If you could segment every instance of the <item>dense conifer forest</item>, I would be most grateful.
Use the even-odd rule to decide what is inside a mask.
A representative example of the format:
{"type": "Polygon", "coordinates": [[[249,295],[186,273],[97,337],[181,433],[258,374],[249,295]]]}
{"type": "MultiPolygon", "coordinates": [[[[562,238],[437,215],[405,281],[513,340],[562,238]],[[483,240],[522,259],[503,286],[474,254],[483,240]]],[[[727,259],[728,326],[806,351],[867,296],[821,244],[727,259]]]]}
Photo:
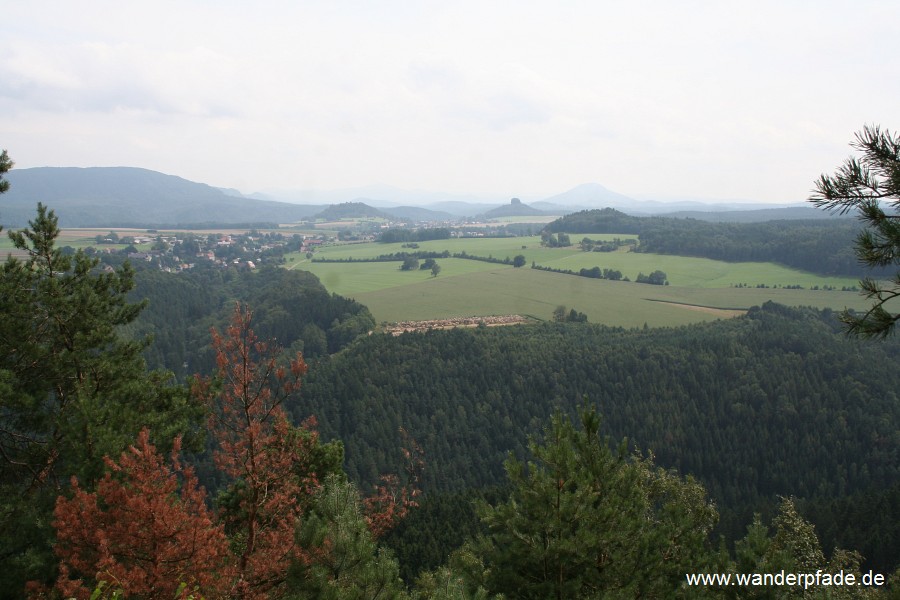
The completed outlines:
{"type": "MultiPolygon", "coordinates": [[[[659,464],[699,478],[707,487],[723,514],[722,529],[732,538],[745,527],[752,513],[773,506],[779,495],[813,499],[841,498],[864,490],[879,494],[900,480],[898,373],[885,366],[897,362],[900,345],[853,342],[843,338],[834,314],[767,304],[743,318],[681,328],[625,331],[584,324],[548,324],[543,326],[445,331],[365,338],[311,371],[303,394],[291,408],[297,418],[316,414],[323,432],[344,440],[350,477],[366,482],[389,465],[398,427],[404,427],[421,442],[429,461],[424,488],[427,494],[493,486],[503,480],[502,461],[509,451],[523,457],[527,433],[537,433],[557,407],[571,414],[585,396],[601,409],[605,431],[615,439],[628,437],[636,448],[654,454],[659,464]]],[[[869,557],[884,564],[900,554],[896,508],[875,528],[891,541],[869,557]]],[[[857,527],[871,527],[870,520],[860,518],[857,527]]]]}

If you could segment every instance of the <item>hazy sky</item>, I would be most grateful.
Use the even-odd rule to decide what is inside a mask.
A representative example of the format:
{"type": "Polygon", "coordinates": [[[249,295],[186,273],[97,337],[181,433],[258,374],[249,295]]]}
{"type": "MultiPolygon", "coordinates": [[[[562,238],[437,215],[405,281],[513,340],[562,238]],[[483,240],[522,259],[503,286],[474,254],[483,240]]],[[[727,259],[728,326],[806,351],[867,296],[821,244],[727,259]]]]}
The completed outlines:
{"type": "Polygon", "coordinates": [[[245,192],[282,188],[336,189],[379,183],[405,188],[538,199],[592,181],[626,194],[744,199],[766,202],[803,201],[819,173],[832,171],[850,152],[851,135],[867,123],[900,130],[900,1],[881,1],[563,1],[253,1],[198,0],[110,1],[5,1],[0,24],[0,143],[19,166],[139,166],[245,192]]]}

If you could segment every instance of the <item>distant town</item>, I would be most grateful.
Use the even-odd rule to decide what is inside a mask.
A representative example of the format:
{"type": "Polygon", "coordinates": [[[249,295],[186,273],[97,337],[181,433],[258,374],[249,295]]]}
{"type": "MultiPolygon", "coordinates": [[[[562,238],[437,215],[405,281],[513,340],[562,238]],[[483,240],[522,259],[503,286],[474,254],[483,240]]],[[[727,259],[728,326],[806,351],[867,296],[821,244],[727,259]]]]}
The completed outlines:
{"type": "Polygon", "coordinates": [[[153,229],[139,234],[121,236],[114,231],[97,235],[95,239],[96,247],[88,247],[85,252],[103,255],[106,263],[116,263],[116,258],[129,260],[133,263],[144,261],[168,272],[177,272],[193,268],[199,264],[254,269],[263,264],[284,262],[283,255],[295,251],[310,253],[330,239],[325,235],[284,234],[277,232],[263,232],[253,229],[245,233],[227,233],[217,232],[205,234],[194,232],[171,232],[159,233],[153,229]]]}

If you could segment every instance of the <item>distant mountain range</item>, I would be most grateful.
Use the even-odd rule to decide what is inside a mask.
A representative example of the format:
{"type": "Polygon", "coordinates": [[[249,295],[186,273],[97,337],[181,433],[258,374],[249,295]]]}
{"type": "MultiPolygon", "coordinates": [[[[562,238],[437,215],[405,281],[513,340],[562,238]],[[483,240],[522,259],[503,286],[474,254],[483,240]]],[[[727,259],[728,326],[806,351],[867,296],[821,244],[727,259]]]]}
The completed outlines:
{"type": "Polygon", "coordinates": [[[56,211],[61,227],[93,227],[171,225],[213,223],[289,222],[304,219],[326,208],[250,199],[228,195],[217,188],[149,170],[129,167],[77,168],[42,167],[29,169],[17,169],[7,173],[6,178],[10,183],[10,190],[0,198],[0,224],[21,228],[34,216],[36,204],[40,201],[56,211]]]}
{"type": "Polygon", "coordinates": [[[62,227],[133,227],[281,223],[289,223],[313,219],[332,220],[343,217],[375,216],[402,221],[441,222],[477,217],[487,219],[511,216],[562,215],[582,210],[609,207],[634,215],[663,214],[709,220],[746,221],[804,218],[828,218],[828,213],[800,205],[773,208],[750,204],[704,204],[693,201],[669,203],[647,200],[637,200],[610,190],[598,184],[585,184],[529,205],[515,198],[507,202],[479,202],[477,197],[403,190],[382,186],[325,192],[283,192],[278,195],[260,194],[246,195],[237,190],[218,188],[145,169],[124,167],[69,168],[62,166],[11,170],[5,177],[11,184],[10,191],[0,197],[0,224],[9,227],[23,227],[34,215],[36,203],[42,202],[55,210],[62,227]]]}

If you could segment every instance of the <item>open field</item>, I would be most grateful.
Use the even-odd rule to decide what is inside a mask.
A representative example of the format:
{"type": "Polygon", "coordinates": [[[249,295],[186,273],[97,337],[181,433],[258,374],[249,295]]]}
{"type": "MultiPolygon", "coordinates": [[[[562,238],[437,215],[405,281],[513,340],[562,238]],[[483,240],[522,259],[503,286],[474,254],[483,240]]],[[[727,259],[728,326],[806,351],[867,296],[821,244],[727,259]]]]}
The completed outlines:
{"type": "Polygon", "coordinates": [[[839,288],[856,286],[859,279],[848,277],[827,277],[774,264],[749,262],[731,263],[701,258],[625,252],[593,253],[574,251],[570,249],[569,253],[537,264],[556,268],[577,271],[595,266],[620,270],[633,281],[639,272],[646,274],[656,270],[665,272],[671,285],[710,288],[729,287],[740,284],[755,286],[759,284],[774,286],[800,285],[806,288],[827,285],[839,288]]]}
{"type": "MultiPolygon", "coordinates": [[[[293,254],[288,256],[287,269],[308,270],[317,275],[329,291],[353,298],[360,293],[395,288],[402,288],[432,279],[430,270],[400,271],[398,262],[352,263],[314,263],[293,254]],[[290,262],[291,257],[296,259],[290,262]]],[[[437,259],[442,269],[438,278],[448,278],[497,269],[499,265],[477,261],[458,259],[437,259]]]]}
{"type": "MultiPolygon", "coordinates": [[[[618,269],[630,278],[659,269],[667,273],[672,286],[660,286],[593,279],[464,259],[437,259],[443,270],[436,279],[427,271],[403,272],[397,262],[363,263],[316,263],[294,254],[287,267],[308,270],[316,274],[330,291],[356,299],[369,307],[378,322],[434,319],[483,315],[519,314],[547,320],[559,304],[586,313],[590,321],[620,326],[672,326],[733,316],[768,299],[790,305],[864,309],[868,303],[855,292],[811,290],[811,286],[854,286],[856,279],[824,277],[768,263],[728,263],[705,259],[626,252],[586,253],[574,248],[541,248],[539,238],[471,238],[420,242],[418,250],[459,252],[501,258],[520,254],[542,266],[576,270],[596,266],[618,269]],[[802,290],[747,287],[737,288],[732,284],[802,285],[802,290]]],[[[373,243],[325,247],[317,257],[363,258],[404,251],[400,244],[378,244],[373,243]]]]}
{"type": "MultiPolygon", "coordinates": [[[[520,254],[526,257],[527,265],[533,261],[543,265],[576,253],[599,256],[603,253],[582,253],[576,248],[551,248],[543,247],[539,236],[507,238],[458,238],[418,242],[418,249],[404,248],[402,243],[383,244],[379,243],[355,243],[326,246],[317,254],[317,258],[343,259],[350,258],[372,258],[379,255],[406,252],[424,251],[439,252],[446,250],[452,254],[463,252],[479,256],[492,256],[500,259],[511,258],[520,254]]],[[[636,235],[620,236],[609,234],[595,234],[592,239],[636,238],[636,235]]]]}
{"type": "Polygon", "coordinates": [[[857,293],[798,290],[744,288],[693,288],[606,281],[540,271],[527,268],[498,267],[493,269],[457,277],[428,278],[409,285],[353,294],[354,298],[368,306],[378,321],[418,320],[477,315],[518,314],[547,320],[559,304],[585,313],[591,322],[626,327],[680,325],[732,316],[750,307],[771,300],[790,305],[806,305],[839,309],[846,307],[863,308],[866,303],[857,293]],[[726,312],[697,310],[696,306],[730,310],[726,312]]]}
{"type": "MultiPolygon", "coordinates": [[[[656,270],[665,271],[672,286],[715,288],[728,287],[742,284],[754,287],[760,284],[771,286],[799,285],[805,288],[817,286],[851,287],[857,284],[857,279],[848,277],[826,277],[770,263],[731,263],[701,258],[628,252],[582,252],[577,247],[549,248],[541,246],[539,236],[511,238],[466,238],[420,242],[417,250],[439,252],[447,249],[451,254],[466,251],[469,255],[490,256],[502,259],[520,254],[525,256],[527,266],[534,262],[541,266],[577,271],[595,266],[619,270],[633,281],[641,271],[646,274],[656,270]]],[[[323,277],[346,279],[341,275],[350,275],[349,281],[341,281],[341,289],[331,290],[338,293],[351,295],[358,291],[370,291],[373,287],[362,282],[360,289],[355,289],[353,281],[359,270],[379,269],[393,263],[312,263],[302,267],[294,263],[291,268],[303,268],[323,277]]],[[[346,259],[351,258],[363,259],[385,254],[416,251],[400,244],[358,243],[324,247],[316,256],[320,258],[346,259]]],[[[483,266],[453,267],[453,274],[471,271],[481,271],[498,266],[480,262],[483,266]]],[[[399,279],[389,277],[381,286],[388,287],[409,282],[409,278],[399,279]]],[[[451,259],[439,259],[442,269],[441,277],[452,274],[448,269],[451,259]]],[[[606,239],[636,237],[624,235],[594,235],[591,239],[606,239]]],[[[394,263],[375,279],[381,279],[388,271],[397,270],[398,264],[394,263]]],[[[306,260],[300,255],[291,255],[297,260],[306,260]]]]}
{"type": "Polygon", "coordinates": [[[500,238],[456,238],[418,242],[418,249],[404,248],[402,243],[394,243],[384,244],[375,242],[339,244],[326,246],[321,249],[317,256],[323,258],[369,258],[384,254],[402,252],[427,251],[441,252],[446,249],[452,253],[465,251],[471,254],[486,255],[491,254],[498,257],[513,256],[517,254],[525,254],[523,247],[532,251],[541,249],[539,235],[528,237],[500,238]]]}

